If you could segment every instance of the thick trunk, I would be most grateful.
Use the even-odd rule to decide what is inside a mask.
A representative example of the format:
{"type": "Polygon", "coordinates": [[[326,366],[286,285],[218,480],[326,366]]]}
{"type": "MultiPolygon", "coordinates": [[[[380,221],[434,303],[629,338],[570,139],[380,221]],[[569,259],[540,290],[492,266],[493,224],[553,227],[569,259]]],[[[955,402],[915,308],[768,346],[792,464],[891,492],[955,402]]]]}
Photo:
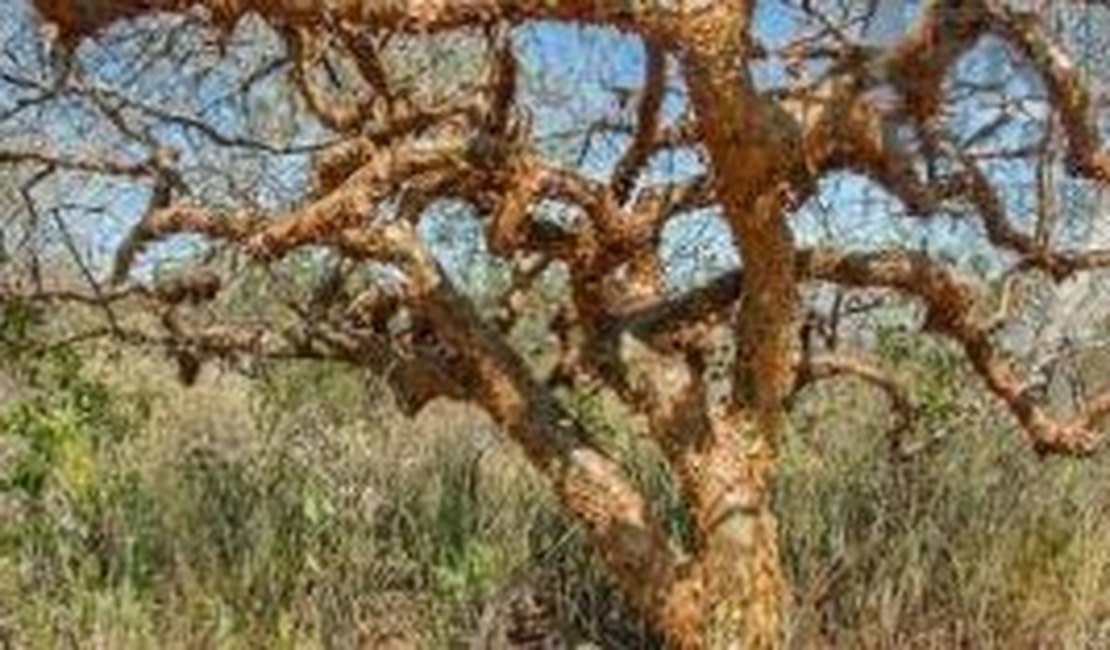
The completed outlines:
{"type": "Polygon", "coordinates": [[[692,451],[685,462],[696,466],[680,473],[680,478],[694,494],[690,499],[697,528],[698,545],[690,572],[700,584],[700,597],[697,602],[699,621],[699,637],[688,647],[721,648],[777,648],[781,643],[782,609],[786,586],[779,559],[775,517],[770,508],[769,478],[774,464],[773,450],[764,443],[769,434],[753,430],[755,421],[738,425],[734,418],[720,416],[711,423],[715,434],[704,451],[692,451]]]}
{"type": "Polygon", "coordinates": [[[778,553],[775,518],[765,505],[748,511],[737,511],[717,525],[714,532],[699,550],[697,560],[684,567],[683,578],[675,582],[664,600],[663,616],[656,621],[657,629],[667,641],[669,647],[683,650],[752,649],[779,648],[782,642],[782,604],[787,590],[778,553]]]}
{"type": "Polygon", "coordinates": [[[710,414],[703,385],[691,379],[687,390],[651,417],[658,433],[673,444],[663,445],[696,519],[698,545],[688,559],[674,552],[645,500],[623,477],[618,465],[590,445],[584,433],[545,391],[531,380],[526,369],[497,336],[487,332],[465,301],[446,290],[443,300],[429,300],[425,314],[438,321],[455,346],[467,351],[467,383],[476,388],[476,398],[524,450],[532,464],[546,476],[564,507],[584,525],[596,549],[632,605],[639,610],[672,647],[686,649],[723,648],[777,648],[781,640],[781,607],[785,589],[778,556],[775,521],[770,509],[768,480],[773,463],[772,433],[757,429],[762,421],[751,409],[742,415],[710,414]]]}
{"type": "Polygon", "coordinates": [[[782,607],[787,588],[779,559],[775,517],[770,510],[768,480],[774,458],[757,434],[748,439],[741,428],[724,418],[714,421],[711,428],[727,435],[714,435],[705,448],[687,448],[681,458],[670,457],[696,522],[697,542],[693,558],[680,571],[666,599],[659,629],[673,647],[686,649],[719,648],[776,648],[781,645],[782,607]],[[756,440],[745,449],[736,444],[746,440],[756,440]]]}
{"type": "Polygon", "coordinates": [[[781,644],[781,615],[786,586],[779,559],[775,518],[770,509],[768,480],[774,463],[773,451],[764,443],[768,432],[747,432],[731,423],[724,423],[736,437],[735,444],[719,444],[715,452],[723,457],[711,466],[718,472],[712,477],[708,501],[699,504],[698,527],[703,545],[698,554],[706,592],[705,619],[706,646],[710,648],[775,648],[781,644]]]}
{"type": "Polygon", "coordinates": [[[738,350],[730,412],[715,419],[705,464],[708,474],[702,478],[702,497],[695,503],[702,543],[697,558],[705,592],[704,645],[713,648],[776,648],[782,645],[782,611],[786,585],[778,552],[775,518],[770,510],[770,486],[779,440],[785,430],[785,400],[794,382],[798,336],[798,293],[794,268],[795,248],[785,212],[806,177],[801,163],[800,128],[772,102],[756,91],[747,71],[747,38],[753,5],[743,0],[716,3],[688,23],[682,63],[701,132],[715,175],[717,192],[744,266],[743,296],[736,324],[738,350]]]}
{"type": "Polygon", "coordinates": [[[644,404],[650,429],[675,474],[684,499],[694,517],[696,535],[691,560],[682,568],[668,599],[662,630],[674,648],[773,648],[779,645],[785,584],[778,559],[775,519],[769,508],[769,478],[774,463],[773,432],[758,430],[760,420],[751,409],[713,408],[705,376],[698,371],[700,363],[689,364],[680,356],[639,356],[641,371],[634,381],[638,403],[644,404]]]}
{"type": "Polygon", "coordinates": [[[704,574],[705,588],[710,598],[705,626],[706,647],[757,649],[780,647],[782,642],[782,609],[787,587],[779,559],[775,517],[765,504],[750,512],[736,513],[718,528],[705,552],[704,574]]]}

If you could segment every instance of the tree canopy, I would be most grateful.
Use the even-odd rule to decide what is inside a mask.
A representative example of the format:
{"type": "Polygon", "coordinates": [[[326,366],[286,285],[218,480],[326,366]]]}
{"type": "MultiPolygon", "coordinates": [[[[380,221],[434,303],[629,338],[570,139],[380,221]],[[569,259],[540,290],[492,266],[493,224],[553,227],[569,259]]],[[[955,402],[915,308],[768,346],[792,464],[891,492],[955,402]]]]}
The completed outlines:
{"type": "Polygon", "coordinates": [[[1059,285],[1094,302],[1110,253],[1093,235],[1106,219],[1100,193],[1110,180],[1106,105],[1098,75],[1081,63],[1104,49],[1110,13],[1101,2],[1008,2],[1003,0],[635,2],[568,0],[39,0],[5,10],[14,26],[43,25],[31,38],[8,30],[0,73],[0,153],[9,204],[0,274],[0,305],[83,305],[87,328],[57,333],[66,339],[104,337],[165,349],[189,381],[209,361],[266,358],[337,358],[381,375],[409,413],[440,397],[476,403],[521,449],[588,534],[629,601],[676,647],[772,647],[779,644],[783,591],[769,487],[794,395],[816,381],[855,376],[887,395],[894,459],[912,451],[904,437],[916,415],[912,389],[874,353],[877,338],[892,322],[955,347],[1040,454],[1088,455],[1098,448],[1110,409],[1110,387],[1090,378],[1067,400],[1051,389],[1057,370],[1074,360],[1072,335],[1047,342],[1062,320],[1059,285]],[[693,544],[673,540],[614,456],[567,407],[566,394],[601,390],[643,417],[696,523],[693,544]]]}

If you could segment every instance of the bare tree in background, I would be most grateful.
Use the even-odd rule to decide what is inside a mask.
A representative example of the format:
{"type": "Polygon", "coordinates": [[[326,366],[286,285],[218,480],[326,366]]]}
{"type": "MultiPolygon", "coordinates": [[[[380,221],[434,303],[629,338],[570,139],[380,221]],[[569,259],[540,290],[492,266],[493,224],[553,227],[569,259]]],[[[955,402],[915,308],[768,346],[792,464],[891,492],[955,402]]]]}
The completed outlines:
{"type": "MultiPolygon", "coordinates": [[[[52,227],[57,243],[80,261],[90,237],[66,228],[64,186],[51,206],[33,190],[50,179],[79,177],[132,188],[113,203],[142,213],[118,248],[110,274],[88,261],[75,266],[87,289],[52,287],[36,255],[25,256],[0,288],[5,304],[79,302],[99,319],[84,335],[164,346],[191,379],[207,359],[240,356],[339,358],[383,376],[410,412],[440,397],[478,404],[515,441],[589,537],[630,603],[675,647],[779,647],[786,595],[769,492],[792,396],[814,381],[855,376],[887,394],[898,422],[914,415],[908,388],[864,350],[848,350],[838,331],[851,326],[847,295],[911,299],[921,333],[953,343],[1041,454],[1090,455],[1110,410],[1110,393],[1090,385],[1065,414],[1051,402],[1034,367],[1010,350],[1006,327],[1022,310],[1013,288],[1026,281],[1061,283],[1110,267],[1110,251],[1075,244],[1067,226],[1084,216],[1062,206],[1055,183],[1006,186],[1006,169],[1057,169],[1086,193],[1110,183],[1110,155],[1101,138],[1103,104],[1070,54],[1071,38],[1046,23],[1041,4],[983,0],[932,0],[911,7],[892,2],[497,0],[34,0],[36,13],[54,32],[50,56],[15,53],[43,67],[6,75],[5,122],[48,106],[64,106],[76,132],[61,142],[48,130],[8,137],[0,161],[11,167],[21,218],[52,227]],[[541,22],[617,30],[642,42],[642,83],[627,94],[628,119],[582,125],[585,132],[615,135],[623,147],[602,178],[545,152],[520,98],[525,74],[513,33],[541,22]],[[917,245],[860,248],[801,244],[794,217],[820,193],[823,180],[845,172],[865,178],[898,202],[881,219],[967,224],[993,252],[993,271],[979,273],[917,245]],[[307,108],[317,140],[305,146],[252,135],[238,113],[201,117],[132,93],[123,84],[150,71],[170,87],[186,64],[232,58],[244,33],[275,41],[269,61],[256,49],[242,88],[271,74],[287,77],[292,92],[267,96],[271,113],[290,103],[307,108]],[[645,429],[662,452],[696,525],[691,544],[673,539],[621,465],[559,399],[566,388],[608,391],[646,420],[645,429]],[[480,217],[485,247],[503,263],[509,280],[488,308],[478,306],[431,252],[421,222],[445,201],[464,203],[480,217]],[[727,225],[740,265],[702,287],[668,291],[660,245],[664,229],[685,214],[715,209],[727,225]],[[453,90],[422,90],[418,79],[398,80],[396,44],[449,33],[464,38],[481,64],[453,90]],[[305,158],[309,183],[293,180],[268,203],[252,178],[226,180],[220,201],[210,199],[214,162],[183,154],[193,137],[238,156],[305,158]],[[250,269],[186,272],[153,284],[137,268],[153,245],[184,235],[198,236],[217,252],[249,258],[250,269]],[[542,368],[512,343],[513,327],[533,314],[524,298],[553,269],[566,274],[568,290],[546,319],[556,360],[542,368]],[[289,281],[290,289],[256,299],[274,308],[265,319],[245,317],[246,307],[217,300],[229,281],[258,270],[289,281]],[[288,266],[304,250],[327,253],[334,262],[307,287],[297,287],[288,266]],[[696,174],[658,174],[652,161],[681,149],[701,160],[696,174]],[[969,74],[962,63],[980,47],[994,47],[1006,74],[969,74]],[[200,25],[211,41],[179,60],[171,31],[200,25]],[[970,97],[982,103],[969,119],[956,119],[970,97]],[[100,66],[120,85],[105,85],[88,66],[100,66]],[[734,346],[723,362],[718,347],[723,330],[734,346]],[[165,39],[128,40],[161,29],[165,39]]],[[[1102,21],[1107,10],[1093,1],[1073,3],[1102,21]]],[[[300,173],[288,162],[276,175],[300,173]]]]}

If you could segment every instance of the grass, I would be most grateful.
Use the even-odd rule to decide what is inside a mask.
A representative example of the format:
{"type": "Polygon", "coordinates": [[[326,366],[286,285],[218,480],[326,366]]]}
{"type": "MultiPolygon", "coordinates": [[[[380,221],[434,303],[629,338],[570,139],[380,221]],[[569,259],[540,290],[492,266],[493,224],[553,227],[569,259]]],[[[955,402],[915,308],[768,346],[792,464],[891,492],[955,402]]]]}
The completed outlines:
{"type": "MultiPolygon", "coordinates": [[[[193,389],[177,386],[165,362],[136,355],[102,351],[37,362],[34,370],[6,380],[24,388],[0,401],[0,641],[14,647],[175,648],[495,647],[540,633],[603,647],[652,647],[653,641],[621,605],[578,531],[563,518],[514,448],[503,443],[480,412],[440,403],[413,422],[399,418],[378,386],[356,373],[323,364],[262,368],[256,381],[210,370],[193,389]]],[[[943,443],[907,464],[888,461],[879,405],[867,391],[851,385],[811,392],[801,401],[778,481],[777,504],[794,595],[790,611],[790,645],[799,648],[1097,648],[1110,646],[1110,465],[1105,461],[1038,460],[982,396],[946,367],[926,366],[918,382],[929,397],[927,425],[952,430],[943,443]]],[[[629,426],[604,409],[588,408],[583,416],[606,420],[611,442],[632,449],[631,471],[656,494],[675,531],[683,531],[684,515],[649,448],[629,442],[629,426]]]]}

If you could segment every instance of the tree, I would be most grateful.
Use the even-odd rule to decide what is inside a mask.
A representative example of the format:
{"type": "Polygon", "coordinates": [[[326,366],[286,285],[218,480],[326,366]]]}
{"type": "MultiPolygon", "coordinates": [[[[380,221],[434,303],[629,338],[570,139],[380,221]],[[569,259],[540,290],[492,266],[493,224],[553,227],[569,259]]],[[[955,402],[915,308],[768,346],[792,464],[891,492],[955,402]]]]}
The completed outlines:
{"type": "MultiPolygon", "coordinates": [[[[95,264],[78,264],[91,291],[53,290],[36,277],[7,282],[4,301],[91,304],[107,323],[93,331],[136,343],[163,345],[177,359],[186,380],[208,359],[241,355],[338,358],[372,370],[415,412],[433,398],[464,400],[481,406],[547,480],[564,508],[581,523],[624,595],[674,647],[779,647],[785,591],[770,492],[780,440],[789,433],[790,399],[808,384],[833,377],[855,376],[887,393],[900,421],[913,417],[913,402],[895,374],[861,351],[845,350],[839,331],[853,326],[844,294],[910,298],[922,333],[950,341],[1013,416],[1038,454],[1090,455],[1110,414],[1110,392],[1078,395],[1078,407],[1064,415],[1013,349],[1019,339],[1003,330],[1017,313],[1014,296],[1022,282],[1057,283],[1110,266],[1110,251],[1069,245],[1069,230],[1084,216],[1050,201],[1059,188],[1049,183],[1020,187],[1009,167],[1065,170],[1080,192],[1110,184],[1110,156],[1099,128],[1100,105],[1065,46],[1071,37],[1048,26],[1036,11],[999,0],[930,0],[901,34],[890,36],[892,3],[724,2],[593,2],[584,0],[35,0],[37,14],[55,29],[54,73],[7,80],[26,94],[16,99],[11,111],[74,96],[94,107],[124,143],[115,155],[54,151],[43,145],[0,153],[0,161],[32,171],[28,184],[55,174],[112,179],[148,188],[141,218],[118,247],[109,285],[97,277],[95,264]],[[269,103],[302,101],[324,144],[283,145],[227,134],[243,117],[223,114],[206,120],[105,88],[81,69],[91,58],[117,78],[128,62],[77,56],[83,42],[119,38],[119,23],[154,19],[213,29],[217,46],[197,54],[220,59],[249,14],[278,40],[278,57],[247,75],[249,80],[287,69],[293,93],[267,95],[269,103]],[[540,22],[602,27],[632,35],[643,44],[643,84],[625,95],[635,119],[587,125],[586,131],[619,135],[625,145],[603,180],[543,153],[519,96],[526,70],[514,45],[513,32],[540,22]],[[822,180],[848,172],[885,191],[901,206],[881,216],[894,219],[966,223],[994,253],[979,273],[928,248],[800,244],[799,226],[791,219],[822,193],[822,180]],[[573,413],[562,391],[604,388],[645,419],[695,523],[694,539],[687,546],[670,537],[650,503],[573,413]],[[154,283],[134,269],[154,243],[196,234],[227,255],[242,254],[273,276],[302,250],[327,251],[333,261],[309,291],[288,291],[254,300],[282,306],[262,319],[242,314],[255,308],[215,302],[227,277],[249,272],[231,263],[222,273],[183,273],[154,283]],[[268,202],[227,190],[218,202],[190,183],[197,160],[183,160],[185,133],[233,150],[277,154],[312,154],[311,183],[293,184],[302,196],[268,202]],[[487,249],[500,260],[508,280],[491,305],[479,306],[430,250],[421,220],[453,200],[478,214],[487,249]],[[740,266],[697,288],[668,291],[661,253],[663,230],[685,213],[717,209],[731,236],[740,266]],[[483,60],[481,79],[465,92],[432,94],[430,100],[398,84],[382,49],[431,34],[460,33],[483,60]],[[568,290],[544,325],[554,338],[556,362],[545,369],[512,343],[513,327],[530,315],[520,300],[552,269],[563,269],[568,290]],[[656,157],[681,148],[701,156],[701,171],[659,180],[647,173],[656,157]],[[157,319],[125,322],[114,307],[127,300],[147,306],[157,319]],[[994,73],[961,69],[982,48],[993,48],[994,73]],[[728,331],[734,348],[721,376],[716,334],[728,331]],[[869,28],[881,8],[881,38],[869,28]],[[668,108],[668,97],[681,98],[682,110],[668,108]]],[[[63,221],[56,221],[59,241],[78,256],[63,221]]],[[[46,218],[23,186],[28,216],[46,218]]]]}

